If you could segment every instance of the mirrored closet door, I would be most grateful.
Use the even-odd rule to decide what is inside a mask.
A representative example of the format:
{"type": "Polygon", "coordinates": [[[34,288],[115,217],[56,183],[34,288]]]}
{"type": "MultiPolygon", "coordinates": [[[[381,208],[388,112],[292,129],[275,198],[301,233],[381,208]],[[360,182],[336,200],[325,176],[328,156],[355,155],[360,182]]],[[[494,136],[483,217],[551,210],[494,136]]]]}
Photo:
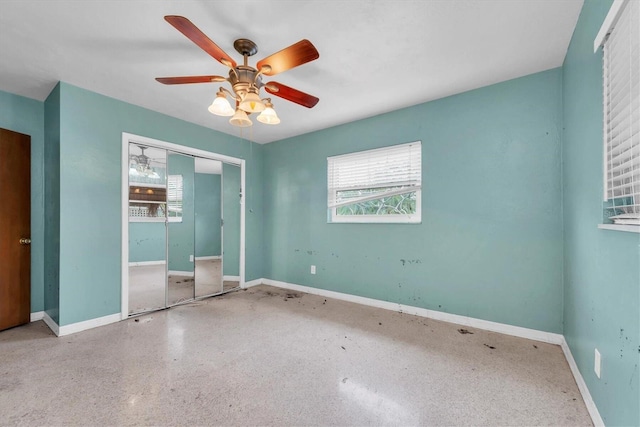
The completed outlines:
{"type": "Polygon", "coordinates": [[[203,158],[195,158],[195,165],[195,283],[195,291],[196,297],[202,297],[223,292],[222,261],[222,162],[203,158]]]}
{"type": "Polygon", "coordinates": [[[166,270],[167,250],[166,215],[167,211],[166,176],[167,150],[129,144],[129,304],[129,313],[133,314],[166,307],[166,270]]]}
{"type": "Polygon", "coordinates": [[[224,257],[223,268],[224,291],[229,290],[239,287],[240,244],[240,204],[242,196],[241,191],[241,186],[240,167],[234,165],[223,163],[222,167],[223,197],[223,253],[224,257]]]}
{"type": "Polygon", "coordinates": [[[195,271],[194,258],[195,236],[195,208],[194,193],[195,161],[193,157],[169,151],[167,157],[167,200],[168,258],[168,298],[167,305],[169,306],[195,299],[195,271]]]}
{"type": "Polygon", "coordinates": [[[225,292],[239,287],[240,244],[240,208],[241,196],[240,167],[211,159],[197,157],[178,152],[129,143],[129,260],[128,313],[132,315],[166,307],[225,292]]]}

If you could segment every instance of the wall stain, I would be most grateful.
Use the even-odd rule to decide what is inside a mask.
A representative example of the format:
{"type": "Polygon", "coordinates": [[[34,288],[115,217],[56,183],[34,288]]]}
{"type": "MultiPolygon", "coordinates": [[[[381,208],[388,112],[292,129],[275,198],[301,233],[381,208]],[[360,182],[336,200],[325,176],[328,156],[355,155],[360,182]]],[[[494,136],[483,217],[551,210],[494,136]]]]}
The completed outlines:
{"type": "Polygon", "coordinates": [[[400,261],[404,267],[407,264],[420,264],[423,262],[419,259],[412,259],[410,260],[400,259],[400,261]]]}

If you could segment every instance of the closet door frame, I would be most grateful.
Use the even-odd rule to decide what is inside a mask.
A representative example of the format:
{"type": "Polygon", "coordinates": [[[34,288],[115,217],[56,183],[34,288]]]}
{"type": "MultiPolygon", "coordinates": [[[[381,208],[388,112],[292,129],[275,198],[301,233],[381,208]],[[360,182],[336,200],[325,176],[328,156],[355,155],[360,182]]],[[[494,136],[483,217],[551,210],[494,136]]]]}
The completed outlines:
{"type": "Polygon", "coordinates": [[[240,288],[244,287],[245,281],[245,203],[246,197],[245,174],[245,160],[169,142],[123,132],[122,137],[121,166],[122,196],[121,201],[122,207],[121,228],[122,232],[121,249],[122,256],[121,289],[121,319],[123,320],[129,317],[128,309],[129,289],[129,175],[129,143],[140,144],[155,148],[171,150],[177,153],[195,156],[219,161],[240,167],[240,180],[242,195],[240,206],[240,260],[239,264],[240,288]]]}

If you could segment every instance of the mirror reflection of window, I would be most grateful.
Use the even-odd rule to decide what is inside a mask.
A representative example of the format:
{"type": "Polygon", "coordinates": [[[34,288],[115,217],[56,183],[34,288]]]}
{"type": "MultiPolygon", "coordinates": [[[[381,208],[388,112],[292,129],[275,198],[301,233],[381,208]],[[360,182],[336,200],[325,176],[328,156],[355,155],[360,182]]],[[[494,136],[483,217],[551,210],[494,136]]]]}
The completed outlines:
{"type": "Polygon", "coordinates": [[[167,181],[167,205],[168,217],[170,222],[182,222],[183,194],[183,175],[169,175],[167,181]]]}

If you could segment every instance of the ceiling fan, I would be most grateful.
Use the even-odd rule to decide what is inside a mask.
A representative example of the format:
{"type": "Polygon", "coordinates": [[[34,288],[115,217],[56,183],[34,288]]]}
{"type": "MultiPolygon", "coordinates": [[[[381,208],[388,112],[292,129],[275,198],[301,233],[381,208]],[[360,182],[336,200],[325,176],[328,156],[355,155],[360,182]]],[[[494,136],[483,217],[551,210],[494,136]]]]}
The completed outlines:
{"type": "Polygon", "coordinates": [[[152,168],[151,163],[153,160],[145,154],[145,150],[149,147],[138,145],[141,151],[140,155],[130,154],[129,158],[132,162],[130,169],[130,174],[136,176],[141,176],[151,178],[160,178],[156,171],[152,168]]]}
{"type": "Polygon", "coordinates": [[[253,41],[246,39],[235,39],[234,48],[244,57],[244,63],[239,65],[189,20],[181,16],[170,15],[163,18],[170,24],[219,62],[230,68],[228,77],[214,75],[155,78],[158,82],[169,85],[178,84],[229,82],[233,92],[221,86],[208,110],[213,114],[221,116],[231,116],[230,124],[241,127],[247,127],[253,125],[247,114],[260,113],[256,120],[266,124],[276,124],[281,123],[269,98],[261,99],[260,90],[263,86],[266,92],[308,108],[314,107],[318,102],[318,98],[274,81],[263,83],[262,76],[272,76],[317,59],[319,54],[311,42],[304,39],[257,62],[256,68],[248,66],[248,58],[257,53],[257,46],[253,41]],[[235,103],[235,109],[227,99],[228,95],[235,103]]]}

